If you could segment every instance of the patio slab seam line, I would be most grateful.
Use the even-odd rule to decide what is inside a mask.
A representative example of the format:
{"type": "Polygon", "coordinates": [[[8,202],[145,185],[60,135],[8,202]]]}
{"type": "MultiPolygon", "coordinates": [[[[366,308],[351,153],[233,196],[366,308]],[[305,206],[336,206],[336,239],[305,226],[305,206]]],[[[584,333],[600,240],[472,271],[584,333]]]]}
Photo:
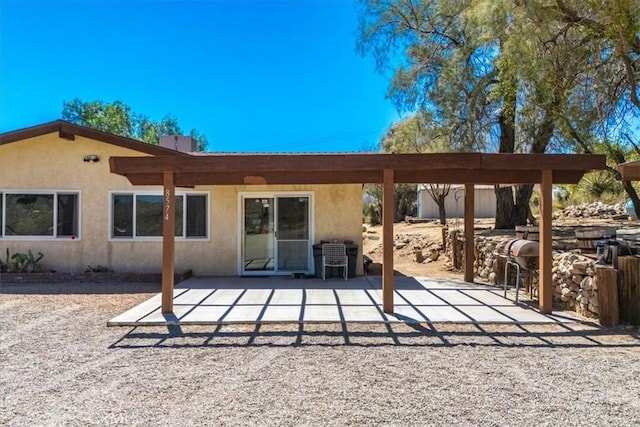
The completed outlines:
{"type": "Polygon", "coordinates": [[[224,320],[237,304],[240,299],[244,296],[248,289],[243,289],[240,293],[230,305],[229,303],[229,307],[219,318],[218,322],[223,322],[224,320]]]}
{"type": "MultiPolygon", "coordinates": [[[[188,304],[181,304],[187,306],[192,304],[192,308],[185,312],[180,318],[180,319],[184,319],[188,315],[194,311],[197,307],[199,307],[203,306],[203,302],[210,297],[215,294],[215,292],[219,289],[213,289],[212,291],[207,294],[204,298],[201,298],[199,302],[192,303],[188,304]]],[[[180,304],[175,304],[174,302],[174,305],[182,305],[180,304]]]]}
{"type": "MultiPolygon", "coordinates": [[[[398,293],[399,296],[407,302],[407,304],[406,305],[410,307],[417,313],[426,321],[424,322],[431,322],[431,321],[422,311],[417,308],[418,306],[410,302],[406,297],[401,294],[398,293]]],[[[441,308],[441,305],[437,306],[441,308]]]]}

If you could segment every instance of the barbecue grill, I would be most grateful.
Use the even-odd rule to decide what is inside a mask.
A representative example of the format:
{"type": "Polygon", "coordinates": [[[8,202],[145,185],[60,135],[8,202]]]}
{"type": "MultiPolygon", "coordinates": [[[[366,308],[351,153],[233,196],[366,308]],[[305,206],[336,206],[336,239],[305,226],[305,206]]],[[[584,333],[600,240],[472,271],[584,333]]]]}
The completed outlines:
{"type": "Polygon", "coordinates": [[[537,241],[521,239],[514,239],[509,241],[502,247],[502,251],[496,252],[496,256],[504,260],[505,264],[504,281],[504,296],[506,299],[509,272],[513,269],[516,273],[516,277],[515,281],[516,291],[515,302],[518,303],[518,293],[521,279],[526,287],[527,287],[531,295],[534,293],[532,280],[534,276],[538,274],[538,265],[539,245],[537,241]]]}

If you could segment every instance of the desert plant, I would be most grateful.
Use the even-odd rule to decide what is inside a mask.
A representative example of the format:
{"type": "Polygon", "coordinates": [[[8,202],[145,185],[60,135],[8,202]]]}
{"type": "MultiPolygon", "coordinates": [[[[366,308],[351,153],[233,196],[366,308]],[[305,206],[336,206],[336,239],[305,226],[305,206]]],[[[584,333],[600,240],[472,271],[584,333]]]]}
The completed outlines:
{"type": "Polygon", "coordinates": [[[578,191],[584,195],[589,200],[598,200],[607,196],[615,198],[624,198],[623,193],[623,189],[620,183],[614,179],[612,175],[604,171],[600,171],[585,175],[578,185],[578,191]]]}
{"type": "Polygon", "coordinates": [[[88,265],[86,271],[85,269],[85,273],[106,273],[110,272],[109,268],[105,266],[99,265],[94,266],[88,265]]]}
{"type": "Polygon", "coordinates": [[[5,273],[9,271],[10,261],[10,253],[8,247],[6,250],[6,256],[5,261],[2,261],[0,258],[0,273],[5,273]]]}
{"type": "MultiPolygon", "coordinates": [[[[40,251],[37,256],[34,256],[33,252],[29,249],[27,253],[16,253],[11,256],[11,262],[8,263],[7,271],[13,273],[32,273],[41,271],[41,265],[38,264],[44,256],[40,251]]],[[[7,248],[7,257],[9,256],[9,252],[7,248]]]]}

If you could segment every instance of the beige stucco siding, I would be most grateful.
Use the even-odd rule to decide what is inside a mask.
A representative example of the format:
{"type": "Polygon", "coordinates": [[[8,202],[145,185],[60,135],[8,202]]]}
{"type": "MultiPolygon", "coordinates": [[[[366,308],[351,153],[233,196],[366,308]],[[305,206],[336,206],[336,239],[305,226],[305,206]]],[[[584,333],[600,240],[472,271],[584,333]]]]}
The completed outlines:
{"type": "MultiPolygon", "coordinates": [[[[43,266],[58,271],[81,272],[89,265],[104,265],[118,272],[159,272],[161,265],[161,241],[109,240],[109,200],[111,191],[160,191],[161,187],[134,187],[123,177],[110,173],[108,159],[112,156],[142,156],[147,154],[78,136],[72,141],[59,138],[57,132],[0,146],[0,190],[79,190],[81,204],[80,239],[38,239],[22,240],[0,239],[0,254],[4,254],[7,247],[12,253],[30,250],[44,253],[43,266]],[[87,154],[97,154],[101,159],[98,163],[82,161],[87,154]]],[[[361,246],[361,185],[291,185],[284,186],[198,186],[193,191],[209,192],[210,234],[208,240],[176,240],[176,271],[191,269],[195,274],[234,275],[238,273],[239,235],[239,197],[242,192],[303,192],[311,194],[313,199],[313,242],[332,239],[351,240],[361,246]]],[[[359,254],[358,273],[362,274],[361,252],[359,254]]]]}
{"type": "MultiPolygon", "coordinates": [[[[350,240],[362,247],[361,185],[282,185],[280,186],[221,186],[209,187],[213,196],[211,235],[213,245],[211,249],[212,258],[208,264],[204,266],[206,274],[229,275],[236,275],[238,268],[240,213],[239,200],[242,193],[298,193],[312,194],[313,244],[325,240],[350,240]]],[[[360,248],[357,273],[362,275],[362,254],[360,248]]]]}

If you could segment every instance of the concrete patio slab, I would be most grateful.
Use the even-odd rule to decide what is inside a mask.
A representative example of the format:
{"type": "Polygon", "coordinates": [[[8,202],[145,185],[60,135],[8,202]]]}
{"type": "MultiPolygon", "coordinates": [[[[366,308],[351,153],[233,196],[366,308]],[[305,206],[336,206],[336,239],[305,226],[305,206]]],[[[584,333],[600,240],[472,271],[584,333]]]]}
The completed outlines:
{"type": "Polygon", "coordinates": [[[300,316],[302,307],[299,303],[295,305],[271,305],[267,306],[265,311],[261,319],[264,322],[297,322],[300,320],[300,316]]]}
{"type": "Polygon", "coordinates": [[[340,314],[338,310],[338,306],[334,304],[335,305],[307,305],[305,308],[304,317],[304,321],[309,322],[329,322],[333,323],[342,321],[340,314]]]}
{"type": "Polygon", "coordinates": [[[443,322],[466,323],[473,323],[473,319],[465,314],[460,310],[452,306],[417,306],[415,307],[419,312],[420,314],[430,322],[443,322]]]}
{"type": "Polygon", "coordinates": [[[212,305],[232,305],[238,302],[240,297],[244,294],[244,290],[240,289],[215,289],[215,291],[205,302],[205,304],[212,305]]]}
{"type": "Polygon", "coordinates": [[[336,298],[333,290],[329,289],[307,289],[306,294],[306,299],[305,303],[308,305],[327,305],[336,306],[336,298]]]}
{"type": "Polygon", "coordinates": [[[409,300],[412,304],[419,305],[447,305],[447,302],[437,296],[431,292],[426,292],[418,290],[400,290],[396,293],[401,296],[398,302],[400,304],[405,303],[409,303],[409,300]]]}
{"type": "Polygon", "coordinates": [[[225,277],[194,277],[178,284],[174,291],[174,313],[166,316],[161,313],[161,295],[157,295],[108,321],[108,326],[179,325],[280,322],[402,322],[406,323],[429,322],[481,323],[563,323],[579,321],[560,312],[550,315],[543,315],[534,309],[524,293],[520,294],[521,303],[516,306],[514,290],[509,290],[508,299],[503,298],[503,291],[499,288],[448,279],[436,279],[417,277],[395,277],[394,314],[382,313],[381,288],[381,278],[364,276],[344,281],[340,280],[296,279],[285,277],[251,278],[225,277]]]}

